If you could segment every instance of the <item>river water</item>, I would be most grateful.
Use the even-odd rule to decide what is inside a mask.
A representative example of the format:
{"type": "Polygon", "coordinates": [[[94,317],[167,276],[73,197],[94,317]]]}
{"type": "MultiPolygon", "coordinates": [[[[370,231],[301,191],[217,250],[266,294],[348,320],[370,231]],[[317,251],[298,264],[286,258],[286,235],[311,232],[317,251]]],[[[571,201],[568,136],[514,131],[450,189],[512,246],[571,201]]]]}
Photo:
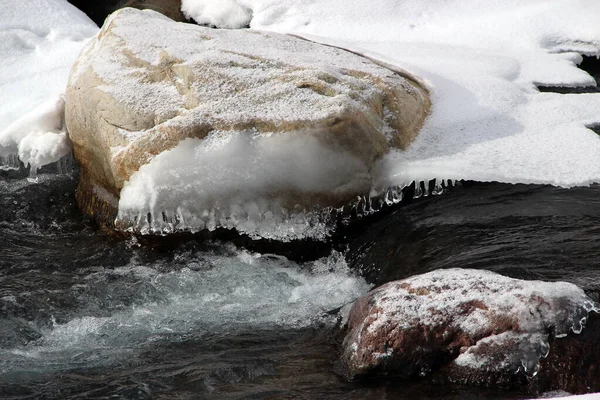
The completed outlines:
{"type": "Polygon", "coordinates": [[[281,256],[254,253],[225,242],[185,241],[175,248],[143,245],[133,238],[120,238],[102,231],[79,215],[74,199],[76,176],[41,174],[38,183],[30,183],[17,172],[2,172],[0,179],[0,399],[262,399],[301,398],[310,399],[523,398],[526,394],[456,386],[424,380],[415,382],[348,382],[336,372],[339,338],[334,335],[338,309],[378,283],[437,268],[458,267],[486,268],[517,277],[575,282],[597,298],[600,269],[600,187],[561,189],[543,186],[464,183],[441,196],[418,199],[355,229],[328,256],[298,264],[281,256]]]}

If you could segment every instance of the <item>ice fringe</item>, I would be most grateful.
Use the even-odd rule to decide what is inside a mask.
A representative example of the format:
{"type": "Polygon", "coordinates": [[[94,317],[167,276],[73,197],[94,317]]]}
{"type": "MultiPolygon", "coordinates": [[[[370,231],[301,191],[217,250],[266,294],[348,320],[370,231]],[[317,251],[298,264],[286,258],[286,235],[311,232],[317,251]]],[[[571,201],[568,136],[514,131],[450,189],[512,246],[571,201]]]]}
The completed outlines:
{"type": "Polygon", "coordinates": [[[540,367],[539,363],[542,358],[548,357],[550,350],[550,335],[560,339],[566,337],[568,333],[581,334],[584,328],[590,313],[600,313],[599,306],[588,299],[581,304],[575,310],[569,310],[575,314],[567,322],[571,322],[561,326],[553,326],[553,333],[541,332],[520,332],[508,331],[497,335],[493,335],[483,339],[463,353],[453,362],[460,366],[465,366],[491,372],[504,369],[516,374],[521,373],[531,378],[537,375],[540,367]],[[485,354],[477,354],[478,345],[492,350],[496,346],[501,349],[505,346],[515,346],[514,352],[504,353],[501,359],[485,354]]]}
{"type": "Polygon", "coordinates": [[[163,235],[178,232],[187,232],[196,233],[203,230],[214,231],[218,228],[234,229],[255,239],[273,239],[287,242],[292,240],[307,239],[325,240],[341,225],[346,225],[353,221],[373,214],[387,207],[394,206],[410,195],[415,199],[432,195],[440,195],[457,184],[450,179],[433,179],[428,181],[412,181],[388,187],[382,190],[372,190],[369,194],[357,197],[347,204],[339,208],[327,207],[320,209],[310,209],[297,205],[291,210],[284,208],[275,200],[260,199],[236,203],[231,201],[222,207],[208,208],[200,212],[192,212],[184,207],[168,210],[153,211],[148,209],[131,213],[120,212],[115,221],[115,226],[133,233],[163,235]]]}
{"type": "Polygon", "coordinates": [[[4,155],[0,155],[0,170],[7,171],[22,171],[25,176],[26,174],[29,182],[38,182],[38,171],[41,169],[42,171],[50,173],[53,166],[55,169],[55,173],[59,175],[69,175],[73,173],[75,162],[71,151],[54,163],[47,164],[46,168],[35,168],[31,167],[27,168],[23,162],[19,158],[18,154],[11,153],[4,155]]]}
{"type": "Polygon", "coordinates": [[[10,154],[2,155],[0,153],[0,169],[7,171],[10,170],[19,170],[22,166],[19,159],[17,154],[13,154],[9,153],[10,154]]]}
{"type": "Polygon", "coordinates": [[[38,169],[45,165],[58,162],[71,152],[71,144],[66,132],[64,121],[65,96],[61,94],[50,98],[42,104],[13,122],[4,130],[0,134],[0,154],[5,154],[3,164],[10,169],[20,169],[19,160],[30,167],[30,180],[36,181],[38,169]]]}

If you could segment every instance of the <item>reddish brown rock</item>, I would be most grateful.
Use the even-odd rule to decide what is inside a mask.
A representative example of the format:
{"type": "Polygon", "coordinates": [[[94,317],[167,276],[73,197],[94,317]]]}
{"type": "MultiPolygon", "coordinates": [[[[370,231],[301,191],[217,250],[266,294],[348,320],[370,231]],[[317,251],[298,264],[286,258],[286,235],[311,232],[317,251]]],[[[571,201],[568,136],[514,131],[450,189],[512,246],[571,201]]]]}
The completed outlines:
{"type": "MultiPolygon", "coordinates": [[[[348,332],[343,344],[342,362],[349,378],[362,378],[375,375],[385,375],[406,378],[438,371],[454,382],[493,386],[530,385],[532,392],[542,388],[581,391],[583,381],[588,382],[591,371],[596,371],[595,362],[577,365],[575,356],[589,350],[589,345],[573,332],[580,332],[594,304],[578,286],[563,282],[524,281],[505,277],[488,271],[450,269],[436,271],[383,285],[357,300],[351,309],[348,321],[348,332]],[[552,385],[547,383],[568,375],[560,371],[571,371],[582,378],[567,378],[568,383],[552,385]],[[564,367],[553,367],[564,363],[564,367]]],[[[598,335],[593,331],[587,335],[598,335]]]]}

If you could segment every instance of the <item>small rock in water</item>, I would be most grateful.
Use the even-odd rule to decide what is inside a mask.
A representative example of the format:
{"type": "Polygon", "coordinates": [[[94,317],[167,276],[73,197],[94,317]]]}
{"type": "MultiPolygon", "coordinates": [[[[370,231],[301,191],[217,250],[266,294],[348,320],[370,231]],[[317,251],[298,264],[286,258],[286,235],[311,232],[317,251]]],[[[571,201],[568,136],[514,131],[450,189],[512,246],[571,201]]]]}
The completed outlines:
{"type": "Polygon", "coordinates": [[[362,378],[375,375],[388,375],[406,378],[426,375],[435,370],[455,382],[491,386],[511,386],[529,383],[532,390],[538,391],[542,388],[583,390],[572,384],[561,385],[557,368],[550,368],[539,360],[552,354],[558,364],[569,364],[569,352],[582,353],[577,349],[556,353],[552,349],[563,349],[575,332],[580,333],[591,311],[597,311],[593,302],[578,286],[563,282],[526,281],[505,277],[489,271],[461,269],[445,269],[388,283],[359,298],[354,304],[348,319],[348,332],[343,344],[342,362],[349,378],[362,378]],[[556,378],[557,384],[548,383],[550,375],[556,378]]]}

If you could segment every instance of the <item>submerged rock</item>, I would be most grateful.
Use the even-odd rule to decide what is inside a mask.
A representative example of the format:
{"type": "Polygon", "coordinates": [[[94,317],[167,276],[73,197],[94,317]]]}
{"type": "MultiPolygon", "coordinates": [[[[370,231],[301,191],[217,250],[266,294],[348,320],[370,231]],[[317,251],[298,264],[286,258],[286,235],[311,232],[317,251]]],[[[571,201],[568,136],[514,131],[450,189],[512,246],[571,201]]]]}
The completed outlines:
{"type": "MultiPolygon", "coordinates": [[[[446,269],[384,284],[357,300],[350,311],[347,335],[344,339],[342,361],[349,378],[361,378],[376,375],[387,375],[405,378],[427,375],[432,372],[441,373],[453,382],[494,386],[508,386],[526,384],[537,375],[531,388],[539,391],[552,389],[581,390],[569,375],[577,368],[574,359],[583,355],[576,335],[581,333],[590,311],[595,310],[594,304],[581,289],[572,284],[561,282],[523,281],[480,270],[446,269]],[[552,365],[566,365],[561,375],[561,368],[552,365]],[[554,361],[539,361],[550,356],[554,361]],[[561,379],[570,384],[560,385],[561,379]],[[555,384],[547,385],[551,379],[555,384]]],[[[587,358],[598,359],[597,349],[587,358]]]]}
{"type": "MultiPolygon", "coordinates": [[[[280,34],[246,30],[216,30],[174,22],[158,13],[125,8],[114,13],[84,49],[72,69],[67,90],[66,123],[82,173],[78,199],[83,210],[110,226],[119,210],[117,224],[122,228],[146,229],[150,232],[239,226],[248,231],[259,229],[250,222],[288,219],[295,211],[338,207],[369,191],[371,184],[370,172],[376,161],[391,148],[405,148],[416,135],[429,109],[428,94],[419,82],[405,73],[388,69],[347,51],[280,34]]],[[[276,231],[270,226],[265,231],[276,231]]]]}

